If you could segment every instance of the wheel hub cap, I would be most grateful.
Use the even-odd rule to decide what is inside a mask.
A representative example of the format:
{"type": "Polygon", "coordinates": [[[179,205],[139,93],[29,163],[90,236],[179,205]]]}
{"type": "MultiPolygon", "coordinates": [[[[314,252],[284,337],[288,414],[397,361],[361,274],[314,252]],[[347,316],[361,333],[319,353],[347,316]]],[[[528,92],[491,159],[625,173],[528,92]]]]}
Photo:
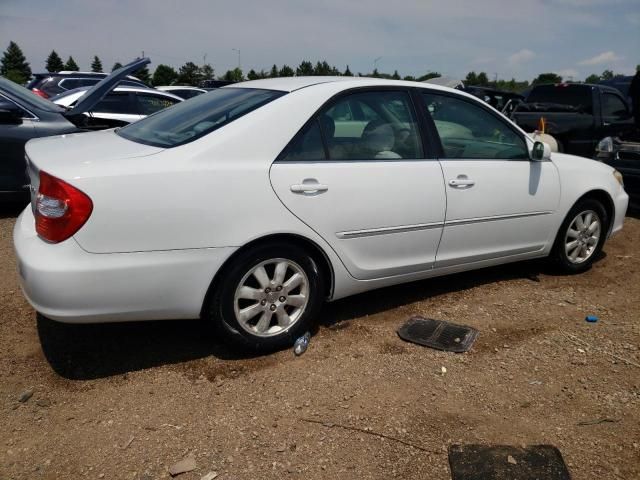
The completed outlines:
{"type": "Polygon", "coordinates": [[[598,245],[601,233],[601,221],[599,216],[594,210],[588,210],[580,213],[576,216],[570,224],[565,236],[565,253],[568,260],[574,264],[579,264],[588,260],[594,253],[598,245]]]}

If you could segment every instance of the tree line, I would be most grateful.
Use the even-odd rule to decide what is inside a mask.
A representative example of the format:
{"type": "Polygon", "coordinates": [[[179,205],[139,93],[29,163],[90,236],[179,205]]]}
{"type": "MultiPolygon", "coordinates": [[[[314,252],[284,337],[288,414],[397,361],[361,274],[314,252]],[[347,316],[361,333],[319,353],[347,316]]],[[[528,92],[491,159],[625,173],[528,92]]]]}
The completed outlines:
{"type": "MultiPolygon", "coordinates": [[[[340,70],[326,61],[312,62],[304,59],[295,69],[286,64],[279,67],[275,64],[267,71],[263,69],[259,71],[252,69],[246,75],[239,67],[228,70],[217,79],[231,82],[266,78],[302,76],[354,76],[347,64],[345,70],[340,70]]],[[[133,74],[145,83],[152,85],[198,85],[203,81],[216,79],[215,70],[211,64],[198,65],[193,62],[187,62],[176,70],[169,65],[159,64],[152,75],[146,66],[133,74]]],[[[543,83],[559,83],[563,81],[562,77],[555,73],[541,73],[530,83],[526,80],[522,81],[498,79],[490,80],[486,72],[471,71],[464,79],[465,85],[491,87],[503,90],[519,92],[532,85],[543,83]]],[[[20,84],[26,83],[32,76],[30,65],[17,43],[11,41],[0,62],[0,75],[20,84]]],[[[71,71],[79,71],[79,67],[73,57],[69,56],[65,63],[56,51],[52,50],[46,60],[45,68],[48,72],[71,71]]],[[[376,67],[372,72],[354,74],[360,76],[417,81],[422,81],[441,76],[439,72],[428,72],[423,75],[415,77],[410,75],[401,76],[396,69],[392,74],[379,72],[376,67]]],[[[585,83],[593,83],[614,78],[619,75],[610,70],[606,70],[601,74],[591,74],[585,79],[585,83]]],[[[103,72],[103,64],[98,56],[94,55],[90,65],[92,72],[103,72]]],[[[117,62],[112,66],[111,71],[123,67],[121,63],[117,62]]]]}

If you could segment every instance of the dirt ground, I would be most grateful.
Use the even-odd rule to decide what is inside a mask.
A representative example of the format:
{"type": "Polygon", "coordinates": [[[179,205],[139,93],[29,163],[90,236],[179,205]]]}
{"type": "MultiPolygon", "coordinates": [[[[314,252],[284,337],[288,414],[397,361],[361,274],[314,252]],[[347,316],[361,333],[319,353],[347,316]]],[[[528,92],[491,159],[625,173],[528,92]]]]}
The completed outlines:
{"type": "Polygon", "coordinates": [[[515,445],[548,444],[559,447],[574,479],[640,479],[640,219],[628,216],[624,230],[605,245],[605,253],[588,273],[577,276],[556,276],[541,262],[521,263],[376,291],[327,305],[306,354],[296,358],[290,350],[258,358],[243,357],[216,342],[207,326],[197,321],[152,322],[135,324],[69,326],[39,318],[21,295],[17,280],[11,237],[16,212],[0,214],[0,479],[169,479],[168,467],[187,457],[194,457],[197,469],[176,477],[181,480],[198,479],[213,471],[219,479],[427,479],[450,479],[447,452],[448,445],[470,443],[515,445]],[[395,330],[415,313],[478,327],[480,334],[471,352],[464,354],[445,353],[402,342],[395,330]],[[598,315],[598,323],[585,323],[586,314],[598,315]],[[19,396],[32,390],[32,398],[20,403],[19,396]]]}

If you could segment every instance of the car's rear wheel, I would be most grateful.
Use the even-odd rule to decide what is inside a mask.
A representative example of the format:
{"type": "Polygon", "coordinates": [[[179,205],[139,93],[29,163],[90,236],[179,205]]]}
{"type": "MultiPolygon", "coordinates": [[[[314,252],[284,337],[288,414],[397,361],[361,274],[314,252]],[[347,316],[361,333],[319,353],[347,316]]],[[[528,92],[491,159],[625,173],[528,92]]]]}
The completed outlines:
{"type": "Polygon", "coordinates": [[[605,241],[609,221],[606,210],[600,202],[594,199],[585,199],[580,201],[570,210],[559,231],[552,252],[552,257],[557,265],[566,273],[578,273],[588,270],[601,250],[605,241]]]}
{"type": "Polygon", "coordinates": [[[264,352],[285,348],[292,345],[296,339],[310,329],[321,307],[324,288],[324,280],[314,259],[296,245],[265,245],[241,253],[223,273],[207,310],[211,320],[215,321],[224,338],[243,348],[264,352]]]}

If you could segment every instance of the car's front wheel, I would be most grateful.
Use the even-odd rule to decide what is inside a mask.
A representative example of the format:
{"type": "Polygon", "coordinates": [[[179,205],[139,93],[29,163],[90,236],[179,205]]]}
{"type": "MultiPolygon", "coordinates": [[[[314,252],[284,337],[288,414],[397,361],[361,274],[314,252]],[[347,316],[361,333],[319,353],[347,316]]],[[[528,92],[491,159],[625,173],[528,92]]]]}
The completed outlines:
{"type": "Polygon", "coordinates": [[[263,352],[272,351],[290,346],[312,326],[322,304],[324,282],[316,261],[297,245],[274,245],[261,246],[241,253],[223,273],[209,305],[208,312],[210,318],[218,325],[220,333],[228,340],[244,348],[263,352]]]}
{"type": "Polygon", "coordinates": [[[609,221],[606,210],[600,202],[594,199],[585,199],[580,201],[570,210],[559,231],[552,252],[552,257],[557,265],[566,273],[580,273],[590,268],[594,260],[602,249],[606,236],[609,221]]]}

